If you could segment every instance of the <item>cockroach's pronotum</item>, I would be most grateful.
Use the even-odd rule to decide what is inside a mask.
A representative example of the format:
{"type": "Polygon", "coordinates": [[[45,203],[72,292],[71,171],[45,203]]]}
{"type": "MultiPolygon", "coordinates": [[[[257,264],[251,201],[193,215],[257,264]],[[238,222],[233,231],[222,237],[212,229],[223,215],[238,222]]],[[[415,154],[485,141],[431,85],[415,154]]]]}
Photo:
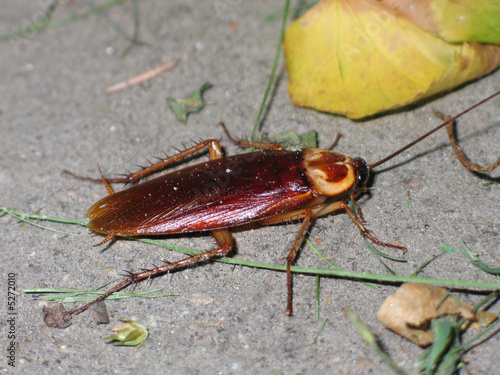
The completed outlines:
{"type": "Polygon", "coordinates": [[[232,248],[233,240],[229,228],[250,223],[273,224],[301,219],[302,224],[286,260],[288,293],[286,313],[292,315],[292,276],[290,268],[311,219],[339,210],[344,210],[363,234],[375,244],[407,251],[404,247],[383,242],[374,237],[366,228],[360,211],[356,204],[358,215],[349,208],[348,201],[353,201],[366,190],[366,183],[371,170],[391,159],[448,124],[448,134],[454,150],[462,164],[469,169],[485,173],[490,172],[500,164],[500,158],[493,164],[483,167],[470,163],[456,144],[452,128],[455,120],[476,107],[500,94],[498,92],[454,117],[446,117],[443,123],[406,146],[377,162],[368,165],[362,158],[352,158],[332,151],[315,148],[304,148],[298,151],[287,151],[279,144],[241,141],[228,137],[239,146],[258,148],[255,152],[223,157],[219,140],[209,139],[124,178],[101,179],[110,194],[93,205],[87,212],[88,228],[92,231],[106,236],[102,244],[119,237],[163,235],[204,231],[211,231],[219,246],[215,249],[174,262],[132,274],[95,300],[66,314],[78,314],[125,286],[198,262],[229,254],[232,248]],[[109,182],[136,182],[207,147],[209,151],[208,161],[174,171],[116,193],[109,186],[109,182]]]}

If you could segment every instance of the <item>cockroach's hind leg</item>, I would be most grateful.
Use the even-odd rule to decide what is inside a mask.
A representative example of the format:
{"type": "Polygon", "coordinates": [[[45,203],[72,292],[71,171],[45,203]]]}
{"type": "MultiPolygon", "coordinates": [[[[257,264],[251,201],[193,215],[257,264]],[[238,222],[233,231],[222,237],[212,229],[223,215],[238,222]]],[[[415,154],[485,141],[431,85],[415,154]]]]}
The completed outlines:
{"type": "Polygon", "coordinates": [[[446,127],[447,133],[452,147],[460,163],[466,168],[470,170],[475,172],[486,173],[490,173],[500,165],[500,157],[493,163],[482,166],[479,165],[470,161],[465,154],[457,142],[455,127],[456,121],[450,121],[452,117],[444,114],[437,111],[433,111],[433,113],[444,121],[449,121],[446,127]]]}
{"type": "Polygon", "coordinates": [[[114,235],[108,234],[103,241],[102,241],[95,245],[92,246],[97,247],[98,247],[107,243],[111,241],[114,241],[115,237],[114,235]]]}
{"type": "Polygon", "coordinates": [[[85,311],[90,307],[103,301],[112,294],[119,290],[120,290],[134,282],[133,278],[129,277],[116,285],[94,300],[80,307],[67,312],[67,314],[76,315],[77,315],[85,311]]]}
{"type": "Polygon", "coordinates": [[[351,209],[346,202],[341,202],[341,206],[349,216],[359,229],[361,233],[373,243],[377,245],[387,247],[394,248],[400,250],[405,254],[408,251],[405,247],[392,244],[383,242],[374,237],[364,225],[361,221],[351,209]]]}
{"type": "Polygon", "coordinates": [[[69,311],[68,314],[79,314],[87,309],[91,306],[104,300],[115,292],[129,285],[134,284],[142,280],[152,278],[179,268],[185,267],[198,262],[205,261],[211,258],[216,257],[224,256],[230,253],[233,245],[233,241],[231,233],[226,229],[212,230],[212,234],[220,246],[218,248],[182,259],[178,261],[167,264],[150,269],[147,269],[137,273],[126,271],[125,275],[126,279],[114,286],[105,293],[94,300],[76,309],[69,311]]]}
{"type": "Polygon", "coordinates": [[[229,140],[235,144],[240,147],[245,147],[261,149],[263,149],[284,150],[284,147],[281,145],[276,143],[256,142],[240,140],[233,137],[232,136],[229,132],[226,126],[223,122],[218,123],[223,129],[226,135],[229,139],[229,140]]]}

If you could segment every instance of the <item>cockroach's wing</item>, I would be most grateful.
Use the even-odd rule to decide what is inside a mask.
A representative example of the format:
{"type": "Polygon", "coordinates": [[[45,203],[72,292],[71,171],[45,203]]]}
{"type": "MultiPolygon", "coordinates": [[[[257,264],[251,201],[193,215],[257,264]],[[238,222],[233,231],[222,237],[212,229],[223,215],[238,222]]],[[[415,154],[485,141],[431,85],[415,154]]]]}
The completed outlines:
{"type": "Polygon", "coordinates": [[[311,201],[314,197],[298,167],[299,154],[295,152],[272,150],[265,150],[257,152],[232,156],[202,163],[176,171],[167,174],[106,197],[92,206],[86,214],[89,221],[88,227],[93,231],[115,236],[154,235],[210,230],[234,226],[257,221],[299,208],[311,201]]]}

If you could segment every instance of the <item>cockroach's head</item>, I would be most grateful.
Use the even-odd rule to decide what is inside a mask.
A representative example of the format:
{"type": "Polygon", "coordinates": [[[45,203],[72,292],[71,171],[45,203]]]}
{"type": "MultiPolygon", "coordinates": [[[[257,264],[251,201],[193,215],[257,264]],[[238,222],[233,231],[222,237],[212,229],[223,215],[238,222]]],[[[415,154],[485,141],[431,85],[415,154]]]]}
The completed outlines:
{"type": "Polygon", "coordinates": [[[351,159],[350,157],[334,152],[326,150],[314,148],[307,148],[302,150],[302,157],[301,168],[309,183],[311,189],[322,195],[329,197],[339,196],[345,194],[350,194],[363,188],[369,176],[369,169],[364,160],[360,158],[351,159]]]}
{"type": "Polygon", "coordinates": [[[357,172],[357,177],[356,188],[361,190],[365,190],[367,181],[368,181],[369,177],[369,168],[365,160],[359,157],[352,159],[352,163],[356,172],[357,172]]]}

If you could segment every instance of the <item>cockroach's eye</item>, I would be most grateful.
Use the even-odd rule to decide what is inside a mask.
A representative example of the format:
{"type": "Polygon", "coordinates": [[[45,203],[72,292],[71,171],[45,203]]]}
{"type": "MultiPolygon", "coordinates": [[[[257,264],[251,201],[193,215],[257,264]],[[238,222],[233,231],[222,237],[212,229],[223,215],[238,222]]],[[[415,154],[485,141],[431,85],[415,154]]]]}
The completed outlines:
{"type": "Polygon", "coordinates": [[[357,187],[361,187],[364,186],[367,181],[369,177],[369,169],[364,159],[358,157],[353,159],[352,163],[357,174],[357,187]]]}

